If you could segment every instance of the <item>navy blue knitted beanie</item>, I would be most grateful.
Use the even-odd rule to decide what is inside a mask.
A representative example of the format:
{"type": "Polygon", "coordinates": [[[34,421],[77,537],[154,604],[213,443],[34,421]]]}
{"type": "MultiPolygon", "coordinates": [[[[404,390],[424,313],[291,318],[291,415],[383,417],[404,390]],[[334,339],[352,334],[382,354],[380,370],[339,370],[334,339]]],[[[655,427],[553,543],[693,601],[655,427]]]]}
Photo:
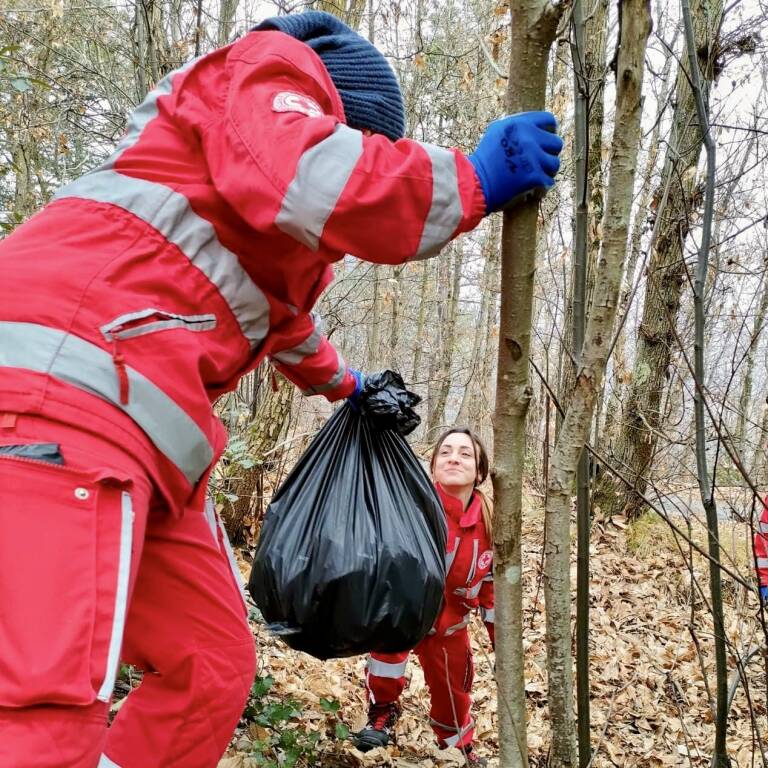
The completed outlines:
{"type": "Polygon", "coordinates": [[[308,11],[302,13],[270,18],[257,25],[254,30],[277,29],[309,45],[320,57],[341,97],[347,122],[352,128],[369,129],[395,140],[403,137],[405,129],[404,109],[401,91],[393,71],[380,51],[332,14],[318,11],[308,11]]]}

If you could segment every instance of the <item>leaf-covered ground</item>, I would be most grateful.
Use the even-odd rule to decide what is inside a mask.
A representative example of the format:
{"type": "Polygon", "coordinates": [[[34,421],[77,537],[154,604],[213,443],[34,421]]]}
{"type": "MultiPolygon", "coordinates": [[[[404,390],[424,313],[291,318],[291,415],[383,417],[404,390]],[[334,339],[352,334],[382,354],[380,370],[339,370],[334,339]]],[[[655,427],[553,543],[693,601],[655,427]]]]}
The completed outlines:
{"type": "MultiPolygon", "coordinates": [[[[591,686],[593,747],[598,751],[592,765],[599,766],[708,766],[714,731],[710,694],[714,695],[712,628],[704,600],[691,587],[691,576],[683,558],[689,554],[684,542],[677,544],[663,522],[654,519],[629,528],[621,518],[595,526],[592,542],[591,686]]],[[[313,735],[312,753],[278,746],[262,751],[270,728],[254,723],[242,727],[219,768],[249,768],[260,765],[445,767],[463,765],[462,754],[455,750],[437,751],[428,724],[428,693],[416,659],[409,666],[410,683],[402,699],[403,711],[395,746],[362,756],[344,736],[364,725],[363,657],[323,662],[293,651],[254,624],[260,659],[260,676],[274,681],[265,701],[294,703],[293,717],[282,722],[280,728],[313,735]]],[[[546,662],[541,564],[542,515],[538,504],[530,504],[524,536],[527,694],[529,716],[528,739],[532,766],[545,766],[549,735],[546,701],[546,662]]],[[[735,654],[728,655],[735,693],[730,715],[728,744],[735,768],[764,764],[759,751],[767,748],[765,654],[757,651],[743,670],[750,696],[737,681],[735,654]]],[[[475,707],[479,753],[492,757],[497,754],[496,693],[485,632],[478,621],[471,629],[476,654],[475,707]]],[[[745,657],[752,647],[764,647],[764,633],[757,620],[757,600],[728,576],[724,577],[727,633],[733,650],[745,657]]],[[[744,532],[725,523],[721,537],[742,574],[750,573],[744,532]]],[[[694,575],[707,590],[707,561],[700,555],[694,555],[694,575]]],[[[694,525],[694,540],[705,542],[704,530],[694,525]]]]}

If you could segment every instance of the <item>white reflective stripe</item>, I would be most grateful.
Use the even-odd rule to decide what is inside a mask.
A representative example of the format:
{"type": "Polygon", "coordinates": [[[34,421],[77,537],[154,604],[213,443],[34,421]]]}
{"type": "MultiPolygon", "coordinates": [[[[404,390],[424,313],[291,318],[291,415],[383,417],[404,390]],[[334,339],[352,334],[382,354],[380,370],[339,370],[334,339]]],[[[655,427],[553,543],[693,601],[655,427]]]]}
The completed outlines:
{"type": "Polygon", "coordinates": [[[480,606],[480,613],[482,620],[486,623],[494,623],[495,617],[495,608],[487,609],[480,606]]]}
{"type": "Polygon", "coordinates": [[[476,567],[476,563],[478,555],[479,541],[476,537],[473,541],[473,552],[472,556],[470,569],[469,574],[467,578],[467,582],[468,586],[471,583],[475,573],[476,567]]]}
{"type": "Polygon", "coordinates": [[[341,384],[346,374],[347,368],[345,361],[336,350],[338,362],[338,368],[330,380],[326,383],[317,385],[313,385],[301,391],[303,394],[308,396],[325,393],[334,389],[341,384]]]}
{"type": "Polygon", "coordinates": [[[156,446],[184,475],[192,485],[205,473],[213,458],[213,450],[206,436],[188,414],[157,386],[139,372],[129,366],[125,367],[129,382],[130,400],[126,406],[120,402],[119,383],[112,356],[107,351],[80,338],[57,329],[30,323],[0,322],[0,366],[26,369],[46,374],[103,398],[130,416],[144,431],[156,446]]]}
{"type": "Polygon", "coordinates": [[[298,365],[304,358],[316,353],[318,351],[320,343],[324,330],[322,319],[318,313],[313,312],[311,315],[314,323],[314,327],[310,335],[300,344],[292,348],[271,354],[273,358],[286,365],[298,365]]]}
{"type": "Polygon", "coordinates": [[[469,625],[471,618],[471,614],[466,614],[461,622],[448,628],[444,632],[444,636],[449,636],[466,627],[469,625]]]}
{"type": "Polygon", "coordinates": [[[399,679],[405,675],[408,661],[407,659],[399,663],[393,663],[385,662],[369,656],[367,664],[367,670],[369,675],[385,678],[399,679]]]}
{"type": "Polygon", "coordinates": [[[207,331],[215,328],[217,324],[216,316],[212,314],[192,315],[182,315],[153,308],[149,308],[140,311],[124,314],[100,327],[101,334],[108,340],[117,339],[126,339],[173,328],[183,328],[194,332],[207,331]],[[156,318],[149,322],[137,324],[125,329],[121,326],[147,318],[156,318]]]}
{"type": "Polygon", "coordinates": [[[438,253],[451,238],[462,220],[462,207],[459,190],[456,157],[452,151],[426,143],[420,143],[431,159],[432,166],[433,188],[431,206],[422,233],[421,240],[415,255],[416,259],[428,258],[438,253]]]}
{"type": "Polygon", "coordinates": [[[757,560],[757,567],[760,568],[768,568],[768,558],[764,557],[758,557],[757,560]]]}
{"type": "Polygon", "coordinates": [[[468,599],[472,599],[478,596],[483,584],[483,580],[479,580],[472,588],[456,588],[453,593],[458,596],[466,597],[468,599]]]}
{"type": "Polygon", "coordinates": [[[458,547],[461,539],[457,536],[454,540],[454,544],[453,548],[451,552],[446,553],[446,575],[451,567],[458,551],[458,547]]]}
{"type": "MultiPolygon", "coordinates": [[[[237,565],[236,558],[223,523],[213,509],[214,518],[218,521],[218,526],[221,534],[224,547],[234,579],[246,610],[248,610],[245,591],[244,580],[242,575],[237,565]]],[[[214,505],[210,502],[212,510],[214,505]]]]}
{"type": "Polygon", "coordinates": [[[316,252],[326,222],[332,213],[363,151],[363,133],[339,123],[332,134],[303,153],[298,163],[295,176],[288,187],[275,223],[278,228],[312,250],[316,252]]]}
{"type": "MultiPolygon", "coordinates": [[[[457,745],[461,739],[465,736],[472,730],[474,726],[474,722],[470,720],[470,722],[465,726],[454,736],[449,737],[443,740],[448,747],[452,747],[457,745]]],[[[450,730],[456,730],[455,728],[450,730]]]]}
{"type": "Polygon", "coordinates": [[[102,754],[98,763],[97,768],[122,768],[118,764],[111,760],[104,754],[102,754]]]}
{"type": "Polygon", "coordinates": [[[128,492],[122,492],[121,501],[121,519],[120,542],[115,602],[111,635],[104,680],[97,695],[97,699],[104,702],[108,702],[112,695],[118,668],[126,616],[131,563],[134,515],[131,496],[128,492]]]}
{"type": "Polygon", "coordinates": [[[768,534],[768,522],[760,522],[759,527],[761,533],[768,534]]]}
{"type": "Polygon", "coordinates": [[[210,498],[206,498],[203,511],[207,523],[211,532],[212,538],[218,547],[218,525],[217,525],[215,509],[213,502],[210,498]]]}
{"type": "Polygon", "coordinates": [[[494,581],[493,572],[489,572],[482,580],[482,582],[490,582],[492,583],[494,581]]]}
{"type": "Polygon", "coordinates": [[[265,296],[241,266],[237,256],[220,243],[213,225],[193,211],[187,198],[182,194],[164,185],[124,175],[110,169],[104,169],[85,175],[57,192],[55,198],[76,197],[116,205],[146,222],[179,248],[186,258],[214,284],[229,306],[252,348],[256,348],[264,339],[269,329],[269,304],[265,296]]]}
{"type": "Polygon", "coordinates": [[[455,734],[455,735],[442,740],[449,746],[455,746],[461,738],[462,738],[474,728],[474,721],[470,718],[466,725],[459,729],[452,725],[448,725],[430,718],[430,726],[437,727],[455,734]]]}
{"type": "Polygon", "coordinates": [[[194,58],[177,69],[170,72],[158,82],[154,89],[148,92],[141,104],[131,113],[128,120],[126,132],[116,147],[115,151],[102,168],[112,167],[122,153],[135,144],[139,139],[146,125],[154,119],[158,114],[157,100],[162,96],[169,95],[172,91],[172,82],[176,75],[192,67],[200,59],[194,58]]]}

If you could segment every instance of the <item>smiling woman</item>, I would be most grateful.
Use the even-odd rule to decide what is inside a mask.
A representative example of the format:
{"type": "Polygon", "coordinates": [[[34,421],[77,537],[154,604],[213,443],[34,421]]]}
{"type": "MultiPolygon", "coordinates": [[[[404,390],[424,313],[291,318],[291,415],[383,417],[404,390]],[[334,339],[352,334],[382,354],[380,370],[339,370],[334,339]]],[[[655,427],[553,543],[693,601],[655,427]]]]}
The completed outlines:
{"type": "MultiPolygon", "coordinates": [[[[483,766],[487,763],[473,749],[474,725],[470,711],[474,669],[467,628],[473,611],[478,608],[494,644],[494,604],[492,562],[492,505],[478,487],[487,477],[489,466],[487,454],[479,438],[468,428],[456,427],[444,433],[437,441],[430,462],[430,470],[445,511],[447,528],[446,577],[443,608],[429,634],[413,649],[420,661],[431,696],[430,723],[441,747],[457,747],[464,751],[469,766],[483,766]]],[[[405,686],[405,672],[410,651],[391,654],[373,653],[368,660],[366,679],[369,701],[368,725],[358,734],[357,747],[364,751],[388,745],[400,713],[399,698],[405,686]]]]}

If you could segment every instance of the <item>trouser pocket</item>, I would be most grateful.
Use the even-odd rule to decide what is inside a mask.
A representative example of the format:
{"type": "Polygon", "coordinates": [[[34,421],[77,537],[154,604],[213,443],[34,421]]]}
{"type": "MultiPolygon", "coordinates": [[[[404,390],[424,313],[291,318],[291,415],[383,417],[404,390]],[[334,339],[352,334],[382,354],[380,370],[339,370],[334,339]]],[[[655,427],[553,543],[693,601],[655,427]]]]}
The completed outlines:
{"type": "Polygon", "coordinates": [[[25,707],[39,704],[84,705],[110,698],[119,659],[129,587],[133,525],[133,506],[128,483],[108,470],[86,471],[28,459],[0,456],[0,707],[25,707]]]}

